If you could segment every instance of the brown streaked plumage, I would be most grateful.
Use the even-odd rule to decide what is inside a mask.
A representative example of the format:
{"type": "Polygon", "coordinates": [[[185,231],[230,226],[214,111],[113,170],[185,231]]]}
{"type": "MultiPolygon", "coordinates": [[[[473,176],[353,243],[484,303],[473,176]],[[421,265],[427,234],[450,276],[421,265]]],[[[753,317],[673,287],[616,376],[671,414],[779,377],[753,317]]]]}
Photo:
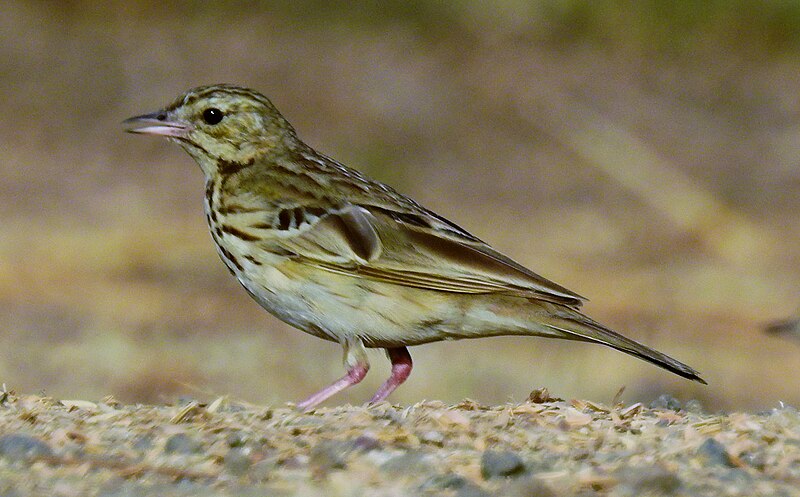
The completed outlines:
{"type": "Polygon", "coordinates": [[[291,126],[267,98],[253,90],[227,85],[194,88],[161,111],[126,120],[130,132],[165,136],[178,143],[198,162],[206,177],[205,209],[210,230],[222,260],[254,299],[272,314],[307,333],[342,344],[348,374],[298,405],[309,410],[336,393],[362,380],[369,368],[364,347],[385,348],[392,363],[392,374],[371,400],[382,401],[410,375],[412,363],[406,347],[441,340],[506,335],[532,335],[600,343],[639,357],[684,377],[705,383],[691,367],[616,333],[579,312],[583,298],[525,268],[451,222],[391,188],[320,154],[300,140],[291,126]]]}

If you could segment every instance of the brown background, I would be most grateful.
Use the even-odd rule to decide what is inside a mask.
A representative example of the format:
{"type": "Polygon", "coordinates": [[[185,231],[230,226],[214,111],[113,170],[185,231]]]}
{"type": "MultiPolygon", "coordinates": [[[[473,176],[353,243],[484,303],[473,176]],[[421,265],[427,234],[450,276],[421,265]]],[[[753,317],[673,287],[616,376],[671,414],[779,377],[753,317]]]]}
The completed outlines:
{"type": "MultiPolygon", "coordinates": [[[[451,403],[468,396],[486,404],[525,399],[530,390],[546,385],[554,395],[609,401],[623,384],[627,401],[648,401],[667,391],[683,400],[698,398],[710,409],[766,409],[781,401],[800,404],[800,342],[763,334],[763,325],[797,310],[800,164],[800,8],[784,2],[631,2],[407,2],[323,3],[309,0],[290,3],[207,3],[109,2],[6,2],[0,16],[0,381],[19,391],[47,393],[60,398],[97,398],[110,393],[125,401],[165,401],[184,394],[206,399],[221,393],[260,404],[298,400],[342,374],[340,349],[279,323],[248,298],[218,260],[202,217],[202,176],[194,162],[173,144],[122,133],[122,119],[156,109],[190,87],[222,81],[250,86],[268,94],[310,145],[407,193],[529,267],[591,299],[585,310],[592,316],[701,370],[710,386],[699,386],[612,350],[596,346],[531,338],[508,338],[428,345],[413,349],[415,374],[391,399],[404,404],[431,397],[451,403]]],[[[375,352],[370,376],[337,402],[364,402],[388,373],[385,359],[375,352]]]]}

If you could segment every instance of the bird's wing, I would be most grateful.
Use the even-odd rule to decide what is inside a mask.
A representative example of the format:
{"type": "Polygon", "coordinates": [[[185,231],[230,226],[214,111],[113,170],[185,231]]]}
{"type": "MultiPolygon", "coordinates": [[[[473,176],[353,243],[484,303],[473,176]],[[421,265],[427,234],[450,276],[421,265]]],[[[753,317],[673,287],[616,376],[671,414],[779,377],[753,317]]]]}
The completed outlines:
{"type": "MultiPolygon", "coordinates": [[[[449,221],[416,205],[405,209],[392,205],[345,204],[335,209],[328,209],[321,215],[295,223],[289,223],[285,235],[270,240],[297,261],[333,272],[401,285],[453,293],[504,293],[545,300],[574,307],[580,306],[584,298],[538,275],[493,249],[488,245],[449,221]]],[[[288,217],[296,215],[296,206],[288,217]]]]}

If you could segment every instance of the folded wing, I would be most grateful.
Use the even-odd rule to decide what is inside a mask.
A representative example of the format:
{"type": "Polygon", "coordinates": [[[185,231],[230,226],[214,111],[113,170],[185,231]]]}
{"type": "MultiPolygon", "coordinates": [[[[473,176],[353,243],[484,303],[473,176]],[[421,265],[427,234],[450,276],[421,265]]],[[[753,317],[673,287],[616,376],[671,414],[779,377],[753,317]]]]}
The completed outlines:
{"type": "Polygon", "coordinates": [[[300,229],[274,240],[297,261],[326,270],[401,285],[445,292],[477,294],[501,293],[539,299],[578,308],[584,299],[578,295],[538,275],[498,252],[461,228],[425,209],[401,211],[384,205],[347,204],[334,209],[330,209],[300,229]]]}

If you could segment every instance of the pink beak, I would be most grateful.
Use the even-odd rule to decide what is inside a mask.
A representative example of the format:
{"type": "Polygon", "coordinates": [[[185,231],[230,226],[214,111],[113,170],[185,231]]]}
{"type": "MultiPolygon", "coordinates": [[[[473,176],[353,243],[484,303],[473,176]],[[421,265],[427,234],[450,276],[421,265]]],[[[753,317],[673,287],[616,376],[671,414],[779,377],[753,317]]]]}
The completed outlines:
{"type": "Polygon", "coordinates": [[[132,117],[122,122],[127,127],[126,132],[134,133],[156,135],[168,137],[184,137],[192,128],[187,124],[167,120],[167,113],[163,111],[132,117]]]}

